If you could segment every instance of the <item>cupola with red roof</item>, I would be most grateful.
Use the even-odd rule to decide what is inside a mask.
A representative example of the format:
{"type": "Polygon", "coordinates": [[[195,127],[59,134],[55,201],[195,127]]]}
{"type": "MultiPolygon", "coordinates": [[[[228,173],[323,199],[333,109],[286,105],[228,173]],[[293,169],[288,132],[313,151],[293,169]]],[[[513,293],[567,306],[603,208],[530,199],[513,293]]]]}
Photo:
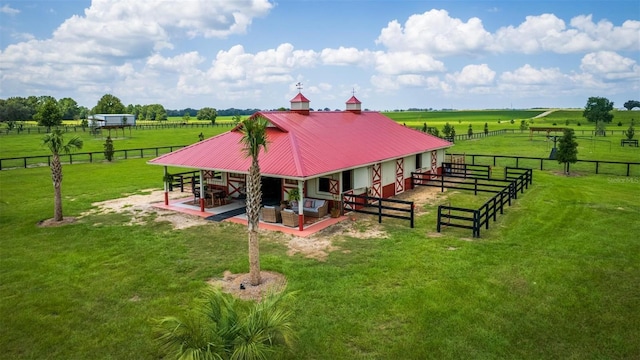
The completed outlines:
{"type": "Polygon", "coordinates": [[[299,113],[304,115],[308,115],[310,110],[310,105],[309,107],[310,100],[305,97],[301,92],[301,83],[299,83],[295,85],[297,86],[299,92],[294,98],[290,100],[290,105],[291,111],[299,113]]]}
{"type": "Polygon", "coordinates": [[[346,103],[346,111],[352,112],[357,114],[361,113],[361,101],[360,101],[353,95],[346,103]]]}

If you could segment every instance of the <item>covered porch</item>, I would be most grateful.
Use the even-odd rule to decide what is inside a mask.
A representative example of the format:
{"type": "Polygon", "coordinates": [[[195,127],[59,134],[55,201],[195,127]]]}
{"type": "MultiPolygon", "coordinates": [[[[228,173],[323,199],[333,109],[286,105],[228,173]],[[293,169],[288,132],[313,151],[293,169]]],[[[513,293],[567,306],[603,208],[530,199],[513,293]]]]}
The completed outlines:
{"type": "MultiPolygon", "coordinates": [[[[213,221],[222,221],[240,224],[247,226],[247,219],[245,209],[245,202],[241,199],[235,199],[226,204],[218,206],[201,208],[200,201],[194,202],[193,196],[189,196],[187,192],[184,197],[169,200],[165,195],[165,203],[154,204],[155,207],[200,217],[213,221]]],[[[303,217],[303,226],[299,226],[291,227],[279,222],[264,221],[262,214],[259,223],[259,228],[264,230],[277,231],[288,234],[304,237],[309,236],[337,223],[348,219],[347,215],[334,218],[328,215],[319,218],[309,217],[303,217]]]]}

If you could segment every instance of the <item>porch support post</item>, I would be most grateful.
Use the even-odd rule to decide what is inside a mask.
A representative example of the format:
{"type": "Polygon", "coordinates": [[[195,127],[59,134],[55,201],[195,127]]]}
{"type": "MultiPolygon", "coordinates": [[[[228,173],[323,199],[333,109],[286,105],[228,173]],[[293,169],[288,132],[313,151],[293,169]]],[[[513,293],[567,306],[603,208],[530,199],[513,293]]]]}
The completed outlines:
{"type": "Polygon", "coordinates": [[[298,213],[299,227],[299,231],[303,231],[304,225],[304,218],[303,209],[304,195],[303,191],[304,187],[304,183],[302,180],[298,180],[298,190],[300,195],[301,193],[300,199],[298,202],[298,213]]]}
{"type": "Polygon", "coordinates": [[[205,188],[203,172],[201,169],[199,172],[200,192],[200,211],[203,212],[205,211],[205,200],[206,202],[205,193],[205,188]]]}
{"type": "MultiPolygon", "coordinates": [[[[169,204],[168,189],[168,185],[166,180],[164,180],[164,202],[165,206],[168,206],[169,204]]],[[[163,179],[166,179],[168,172],[168,170],[166,166],[164,166],[164,175],[163,179]]]]}

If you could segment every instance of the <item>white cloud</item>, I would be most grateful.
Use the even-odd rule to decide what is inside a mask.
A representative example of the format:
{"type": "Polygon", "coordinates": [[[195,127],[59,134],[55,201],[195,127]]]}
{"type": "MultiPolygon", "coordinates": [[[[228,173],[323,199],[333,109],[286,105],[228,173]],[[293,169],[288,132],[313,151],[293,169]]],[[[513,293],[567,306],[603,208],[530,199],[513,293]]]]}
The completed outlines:
{"type": "Polygon", "coordinates": [[[486,64],[482,64],[478,65],[467,65],[459,72],[453,74],[447,75],[447,79],[455,83],[459,86],[467,87],[480,86],[487,86],[493,84],[496,73],[486,64]]]}
{"type": "Polygon", "coordinates": [[[594,24],[591,15],[574,17],[569,24],[573,27],[569,29],[563,20],[552,14],[545,14],[537,16],[527,16],[525,22],[516,27],[510,26],[501,28],[494,34],[495,42],[493,49],[499,52],[512,52],[530,54],[546,51],[562,54],[602,50],[640,50],[640,21],[627,20],[620,26],[614,26],[611,22],[604,20],[594,24]]]}
{"type": "Polygon", "coordinates": [[[375,61],[376,53],[366,50],[361,50],[352,47],[346,48],[341,46],[337,49],[325,48],[320,53],[320,57],[323,63],[327,65],[334,65],[343,66],[350,65],[363,66],[368,65],[375,61]]]}
{"type": "Polygon", "coordinates": [[[551,85],[560,83],[566,81],[566,77],[558,68],[545,68],[537,69],[527,64],[526,64],[512,72],[508,71],[503,73],[500,77],[501,82],[504,83],[524,85],[551,85]]]}
{"type": "Polygon", "coordinates": [[[0,8],[0,13],[11,15],[15,15],[19,13],[21,11],[10,7],[10,5],[6,4],[0,8]]]}
{"type": "Polygon", "coordinates": [[[452,55],[483,51],[491,42],[491,34],[485,30],[480,19],[474,17],[465,22],[459,19],[450,17],[447,11],[434,9],[424,13],[410,16],[403,26],[396,20],[391,21],[381,32],[375,43],[385,45],[391,51],[406,51],[421,52],[432,55],[452,55]]]}
{"type": "Polygon", "coordinates": [[[614,52],[608,51],[599,51],[601,52],[587,54],[582,58],[580,67],[583,71],[594,75],[598,77],[610,80],[623,79],[635,79],[636,81],[640,80],[640,67],[635,60],[624,57],[614,52]]]}
{"type": "Polygon", "coordinates": [[[444,64],[440,61],[436,60],[432,57],[426,54],[418,54],[410,52],[391,52],[387,53],[379,53],[376,58],[376,70],[381,73],[387,75],[393,75],[412,74],[428,72],[440,72],[445,70],[444,64]]]}

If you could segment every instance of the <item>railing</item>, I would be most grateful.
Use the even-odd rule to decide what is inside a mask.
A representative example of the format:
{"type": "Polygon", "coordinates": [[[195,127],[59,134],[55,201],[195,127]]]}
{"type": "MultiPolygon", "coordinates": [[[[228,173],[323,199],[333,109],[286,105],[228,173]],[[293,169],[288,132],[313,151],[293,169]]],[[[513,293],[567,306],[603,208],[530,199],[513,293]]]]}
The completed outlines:
{"type": "MultiPolygon", "coordinates": [[[[471,158],[471,165],[476,165],[476,158],[487,158],[492,159],[493,166],[497,165],[496,159],[500,159],[515,160],[515,167],[519,169],[521,161],[532,161],[539,162],[539,166],[540,170],[544,170],[544,164],[550,162],[553,164],[558,164],[557,160],[545,158],[523,156],[503,155],[475,154],[454,154],[447,154],[449,155],[463,155],[468,158],[471,158]]],[[[599,174],[601,171],[600,166],[604,164],[624,167],[626,176],[630,176],[632,166],[636,167],[640,167],[640,162],[609,161],[597,160],[577,160],[576,164],[595,164],[595,174],[599,174]]]]}
{"type": "MultiPolygon", "coordinates": [[[[136,158],[155,157],[167,153],[186,146],[187,145],[177,145],[175,146],[170,146],[130,149],[114,150],[113,159],[123,159],[136,158]]],[[[19,168],[24,168],[44,166],[50,166],[52,155],[40,155],[36,156],[5,158],[0,159],[0,170],[5,170],[19,168]]],[[[73,153],[60,156],[62,162],[70,164],[77,163],[90,163],[100,161],[106,161],[103,150],[93,152],[73,153]]]]}
{"type": "Polygon", "coordinates": [[[366,195],[342,194],[342,200],[344,211],[350,211],[374,215],[378,215],[378,222],[381,223],[383,217],[395,218],[410,221],[410,227],[414,229],[414,219],[415,215],[414,206],[414,202],[401,200],[375,197],[371,197],[366,195]],[[371,208],[375,208],[375,211],[367,210],[371,208]],[[401,215],[406,212],[409,215],[401,215]]]}
{"type": "Polygon", "coordinates": [[[445,181],[445,176],[432,174],[412,173],[412,185],[417,186],[425,186],[440,187],[443,192],[444,188],[474,191],[474,196],[479,192],[495,193],[495,195],[477,209],[466,208],[443,205],[438,205],[437,231],[441,232],[443,226],[471,229],[474,237],[479,237],[481,228],[489,229],[490,219],[497,220],[497,212],[503,213],[505,204],[511,206],[512,199],[517,199],[518,192],[522,193],[533,181],[533,169],[510,168],[508,166],[505,170],[505,179],[486,179],[472,178],[473,182],[465,181],[464,177],[456,176],[445,181]],[[434,184],[434,179],[440,179],[440,184],[434,184]]]}

